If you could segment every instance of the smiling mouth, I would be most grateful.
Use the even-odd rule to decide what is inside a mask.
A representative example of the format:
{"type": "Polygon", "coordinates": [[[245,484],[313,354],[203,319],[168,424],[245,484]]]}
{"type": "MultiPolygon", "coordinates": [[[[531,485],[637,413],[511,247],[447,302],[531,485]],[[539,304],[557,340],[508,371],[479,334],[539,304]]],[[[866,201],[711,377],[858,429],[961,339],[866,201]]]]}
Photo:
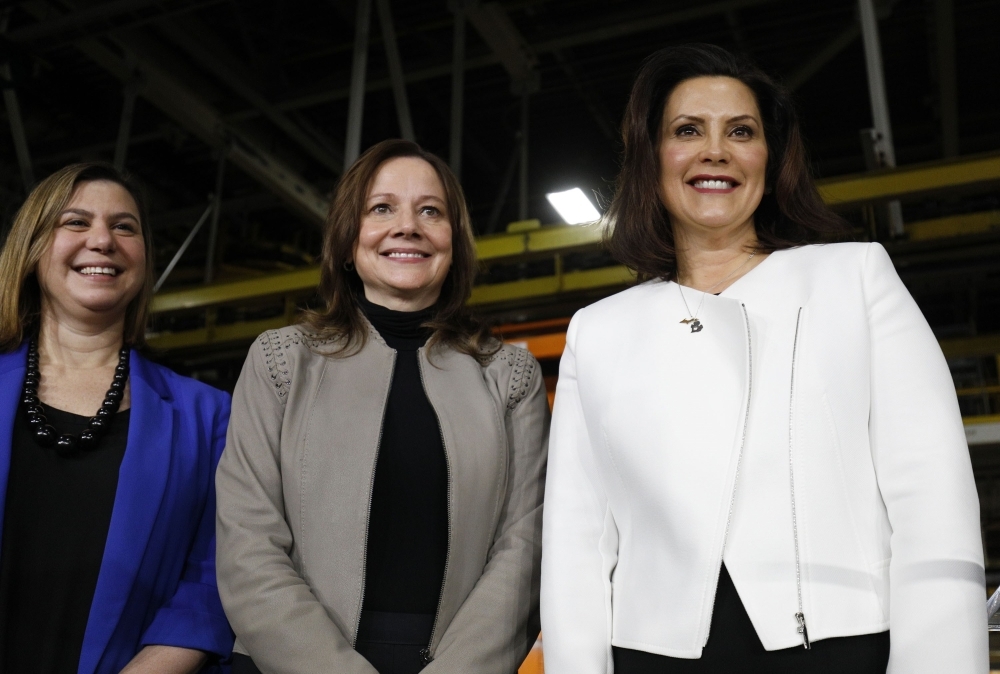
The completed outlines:
{"type": "Polygon", "coordinates": [[[415,251],[411,252],[392,251],[390,252],[380,254],[391,259],[418,259],[429,258],[430,254],[415,251]]]}
{"type": "Polygon", "coordinates": [[[697,189],[706,190],[729,190],[734,188],[739,184],[734,181],[713,179],[697,179],[689,183],[697,189]]]}
{"type": "Polygon", "coordinates": [[[91,266],[88,266],[77,269],[78,272],[84,275],[93,276],[109,276],[113,277],[118,274],[118,270],[113,267],[91,266]]]}

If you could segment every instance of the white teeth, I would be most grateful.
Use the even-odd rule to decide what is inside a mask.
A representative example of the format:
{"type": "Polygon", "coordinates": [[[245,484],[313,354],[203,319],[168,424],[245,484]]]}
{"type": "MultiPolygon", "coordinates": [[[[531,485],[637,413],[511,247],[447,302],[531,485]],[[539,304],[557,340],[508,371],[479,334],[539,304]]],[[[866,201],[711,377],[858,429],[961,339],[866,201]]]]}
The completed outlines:
{"type": "Polygon", "coordinates": [[[87,275],[103,275],[116,276],[117,272],[116,268],[91,266],[89,267],[80,268],[80,273],[87,275]]]}
{"type": "Polygon", "coordinates": [[[720,180],[699,180],[694,183],[695,187],[703,189],[730,189],[734,186],[732,182],[720,180]]]}
{"type": "Polygon", "coordinates": [[[388,253],[388,257],[393,258],[421,258],[426,257],[424,254],[420,253],[392,252],[388,253]]]}

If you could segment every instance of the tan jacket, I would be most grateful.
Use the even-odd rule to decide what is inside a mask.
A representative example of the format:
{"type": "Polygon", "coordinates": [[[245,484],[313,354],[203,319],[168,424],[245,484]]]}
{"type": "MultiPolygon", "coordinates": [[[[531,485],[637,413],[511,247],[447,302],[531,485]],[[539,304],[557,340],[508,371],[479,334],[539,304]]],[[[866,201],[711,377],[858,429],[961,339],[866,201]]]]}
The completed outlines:
{"type": "MultiPolygon", "coordinates": [[[[220,596],[237,638],[236,650],[250,655],[265,674],[374,674],[375,669],[353,650],[363,598],[368,515],[384,410],[391,383],[396,354],[372,328],[366,345],[355,356],[329,357],[316,352],[325,348],[295,326],[262,334],[252,346],[235,391],[226,448],[218,468],[217,570],[220,596]]],[[[426,394],[438,417],[448,466],[449,545],[443,586],[429,651],[433,659],[423,672],[513,674],[538,634],[538,603],[542,512],[549,415],[539,364],[526,350],[506,345],[485,365],[450,348],[419,349],[418,360],[426,394]]]]}

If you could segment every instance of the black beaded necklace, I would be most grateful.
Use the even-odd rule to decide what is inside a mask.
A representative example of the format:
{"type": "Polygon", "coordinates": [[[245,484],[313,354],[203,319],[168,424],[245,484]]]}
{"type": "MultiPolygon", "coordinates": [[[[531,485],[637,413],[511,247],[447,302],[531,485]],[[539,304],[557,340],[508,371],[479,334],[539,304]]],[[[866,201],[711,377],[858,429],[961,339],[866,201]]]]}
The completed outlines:
{"type": "Polygon", "coordinates": [[[37,342],[33,339],[29,344],[27,363],[27,372],[24,382],[22,402],[26,409],[28,422],[32,429],[36,442],[43,447],[50,447],[54,445],[59,452],[69,454],[79,449],[92,449],[106,432],[119,408],[129,374],[129,361],[130,349],[124,345],[119,352],[119,362],[115,369],[113,381],[99,410],[89,421],[88,426],[78,435],[66,433],[61,434],[49,423],[41,405],[37,392],[40,380],[39,361],[37,342]]]}

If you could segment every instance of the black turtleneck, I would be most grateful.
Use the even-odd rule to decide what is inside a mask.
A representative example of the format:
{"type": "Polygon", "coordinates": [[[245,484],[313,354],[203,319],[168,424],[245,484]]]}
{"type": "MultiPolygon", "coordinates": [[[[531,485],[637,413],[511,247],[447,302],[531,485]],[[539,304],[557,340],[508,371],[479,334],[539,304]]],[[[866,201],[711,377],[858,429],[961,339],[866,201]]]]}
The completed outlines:
{"type": "Polygon", "coordinates": [[[430,337],[431,331],[420,326],[431,318],[432,309],[415,312],[393,311],[361,298],[360,303],[366,316],[389,346],[397,351],[392,381],[384,416],[373,489],[368,532],[365,589],[362,611],[429,614],[436,613],[443,577],[448,545],[448,516],[447,507],[448,473],[441,432],[436,415],[424,391],[416,352],[430,337]]]}

